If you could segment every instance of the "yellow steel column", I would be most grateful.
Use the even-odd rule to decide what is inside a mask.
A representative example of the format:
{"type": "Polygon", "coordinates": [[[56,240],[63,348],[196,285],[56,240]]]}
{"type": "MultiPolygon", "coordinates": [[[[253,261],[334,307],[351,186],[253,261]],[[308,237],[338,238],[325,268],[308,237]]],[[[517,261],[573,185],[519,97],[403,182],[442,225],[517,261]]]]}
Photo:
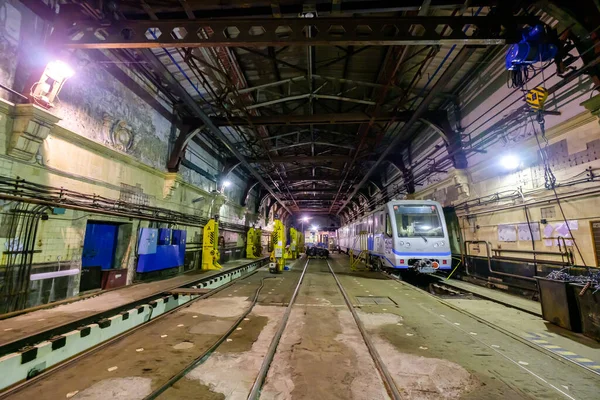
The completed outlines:
{"type": "Polygon", "coordinates": [[[275,219],[273,231],[271,237],[271,241],[273,250],[270,257],[270,261],[271,261],[269,269],[271,273],[280,273],[283,271],[285,262],[284,254],[285,238],[285,228],[283,224],[280,219],[275,219]]]}
{"type": "Polygon", "coordinates": [[[290,247],[291,259],[295,259],[298,258],[298,232],[294,227],[290,228],[290,247]]]}
{"type": "Polygon", "coordinates": [[[210,219],[204,227],[203,233],[202,270],[218,270],[223,267],[219,264],[220,254],[218,247],[218,215],[211,219],[210,219]]]}
{"type": "Polygon", "coordinates": [[[248,231],[247,236],[246,257],[251,259],[256,258],[255,239],[256,232],[255,228],[251,227],[248,231]]]}
{"type": "Polygon", "coordinates": [[[257,257],[261,257],[262,255],[262,245],[261,241],[262,235],[262,230],[261,228],[257,228],[256,230],[255,228],[254,242],[255,256],[257,257]]]}

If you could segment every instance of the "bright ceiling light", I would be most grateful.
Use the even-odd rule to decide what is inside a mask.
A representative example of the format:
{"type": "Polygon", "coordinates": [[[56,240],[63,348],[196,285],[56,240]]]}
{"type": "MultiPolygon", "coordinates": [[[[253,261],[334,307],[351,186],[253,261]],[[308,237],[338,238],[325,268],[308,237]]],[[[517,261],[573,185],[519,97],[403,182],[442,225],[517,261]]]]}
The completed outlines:
{"type": "Polygon", "coordinates": [[[226,187],[230,187],[232,183],[230,182],[232,181],[227,180],[223,182],[223,186],[226,187]]]}
{"type": "Polygon", "coordinates": [[[308,222],[309,218],[310,217],[303,217],[302,220],[304,222],[308,222]]]}
{"type": "Polygon", "coordinates": [[[319,227],[314,225],[311,227],[311,230],[316,231],[320,228],[319,227]]]}
{"type": "Polygon", "coordinates": [[[512,155],[504,155],[500,161],[500,162],[503,167],[508,170],[515,170],[520,167],[521,161],[518,156],[512,155]]]}

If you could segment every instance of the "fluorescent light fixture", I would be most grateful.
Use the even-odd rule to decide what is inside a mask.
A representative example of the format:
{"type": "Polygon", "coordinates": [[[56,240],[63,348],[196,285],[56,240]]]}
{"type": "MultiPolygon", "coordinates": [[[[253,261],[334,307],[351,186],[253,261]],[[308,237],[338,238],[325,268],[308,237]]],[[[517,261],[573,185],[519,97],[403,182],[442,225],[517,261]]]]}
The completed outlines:
{"type": "Polygon", "coordinates": [[[302,220],[304,222],[308,222],[309,218],[310,217],[303,217],[302,220]]]}
{"type": "Polygon", "coordinates": [[[521,163],[521,160],[515,155],[510,154],[508,155],[503,156],[500,162],[503,167],[507,170],[514,170],[518,169],[521,163]]]}
{"type": "Polygon", "coordinates": [[[231,186],[232,182],[231,184],[231,181],[227,180],[223,182],[223,187],[227,187],[226,188],[231,186]]]}
{"type": "Polygon", "coordinates": [[[311,230],[316,231],[320,228],[319,227],[314,225],[311,227],[311,230]]]}

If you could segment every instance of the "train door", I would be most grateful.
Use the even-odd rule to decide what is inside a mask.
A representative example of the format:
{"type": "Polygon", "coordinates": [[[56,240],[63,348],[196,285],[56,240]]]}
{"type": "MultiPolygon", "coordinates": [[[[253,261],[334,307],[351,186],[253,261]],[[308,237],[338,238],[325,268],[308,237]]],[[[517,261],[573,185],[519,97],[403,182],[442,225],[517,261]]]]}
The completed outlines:
{"type": "Polygon", "coordinates": [[[383,234],[385,225],[384,218],[384,212],[380,212],[374,215],[376,223],[375,224],[375,234],[374,232],[375,240],[375,252],[383,255],[384,249],[383,234]]]}

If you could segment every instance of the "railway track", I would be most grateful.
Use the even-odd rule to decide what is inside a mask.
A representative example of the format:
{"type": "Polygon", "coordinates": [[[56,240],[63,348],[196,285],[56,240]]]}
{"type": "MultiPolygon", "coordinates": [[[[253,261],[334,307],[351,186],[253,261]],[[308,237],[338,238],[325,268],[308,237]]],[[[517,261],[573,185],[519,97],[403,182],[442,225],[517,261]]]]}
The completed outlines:
{"type": "MultiPolygon", "coordinates": [[[[326,262],[329,271],[334,279],[347,307],[350,311],[372,358],[391,398],[395,400],[403,399],[390,373],[378,353],[351,302],[344,288],[335,273],[328,260],[322,260],[306,259],[303,269],[284,313],[280,321],[276,332],[266,353],[253,385],[248,395],[249,400],[259,399],[262,388],[281,339],[286,329],[288,320],[304,281],[305,276],[310,264],[326,262]]],[[[153,391],[150,395],[146,396],[143,400],[154,400],[170,388],[192,370],[205,362],[234,331],[241,322],[250,314],[257,303],[259,294],[264,285],[262,284],[254,294],[251,304],[232,326],[208,349],[153,391]]],[[[270,278],[263,278],[263,281],[270,278]]]]}
{"type": "MultiPolygon", "coordinates": [[[[417,275],[407,280],[402,280],[405,282],[428,292],[432,295],[442,298],[465,299],[477,299],[486,300],[533,315],[537,317],[542,317],[541,312],[536,312],[513,303],[502,301],[497,298],[488,296],[479,292],[468,290],[467,288],[459,287],[446,283],[446,281],[440,277],[435,275],[417,275]]],[[[385,277],[398,280],[396,276],[388,273],[384,273],[385,277]]]]}
{"type": "MultiPolygon", "coordinates": [[[[266,263],[266,258],[264,259],[259,259],[254,263],[244,265],[218,272],[208,276],[201,276],[194,280],[181,284],[159,290],[151,294],[138,299],[108,310],[97,312],[45,329],[41,329],[32,333],[25,337],[9,340],[0,339],[0,357],[5,355],[39,343],[65,333],[79,328],[83,326],[103,320],[128,310],[134,309],[142,305],[147,304],[164,297],[166,293],[170,292],[176,289],[184,288],[197,287],[204,288],[223,279],[239,271],[247,270],[260,267],[266,263]]],[[[84,299],[72,299],[69,303],[86,300],[84,299]]],[[[50,306],[43,308],[53,308],[50,306]]]]}
{"type": "MultiPolygon", "coordinates": [[[[218,285],[203,294],[191,295],[189,300],[180,304],[176,303],[173,307],[154,317],[150,315],[145,322],[83,350],[65,360],[33,374],[27,375],[27,379],[6,388],[0,392],[0,400],[10,398],[25,389],[32,386],[41,381],[83,359],[153,324],[157,324],[168,316],[178,312],[183,308],[188,307],[197,301],[211,297],[234,284],[239,280],[243,280],[255,274],[260,266],[264,264],[264,260],[257,260],[256,266],[244,265],[214,274],[174,287],[166,289],[146,297],[110,310],[84,317],[50,329],[38,332],[31,336],[7,343],[0,347],[1,354],[8,354],[17,347],[23,352],[23,345],[25,349],[35,349],[36,343],[44,343],[61,337],[60,335],[74,329],[80,332],[85,324],[100,324],[104,321],[109,320],[110,316],[121,316],[146,307],[152,310],[160,300],[166,303],[165,299],[170,298],[179,299],[179,294],[164,295],[184,288],[200,289],[218,285]]],[[[263,288],[262,283],[257,293],[263,288]]]]}
{"type": "MultiPolygon", "coordinates": [[[[352,314],[358,328],[365,343],[390,396],[395,400],[401,399],[402,397],[390,373],[378,353],[344,289],[331,266],[328,260],[324,260],[327,264],[329,270],[335,281],[337,286],[343,297],[346,305],[352,314]]],[[[274,338],[264,359],[256,379],[248,396],[248,400],[255,400],[259,399],[261,389],[267,375],[281,338],[286,328],[288,319],[295,302],[298,293],[302,285],[304,276],[308,268],[309,263],[314,260],[308,259],[305,265],[301,276],[274,338]]],[[[313,262],[320,262],[316,260],[313,262]]]]}
{"type": "Polygon", "coordinates": [[[450,297],[463,296],[469,296],[490,301],[509,308],[513,308],[537,317],[541,318],[541,315],[520,307],[500,301],[494,298],[475,293],[464,289],[446,285],[438,278],[434,277],[434,282],[430,282],[428,286],[419,285],[414,282],[410,283],[400,279],[397,276],[383,272],[380,273],[389,279],[397,281],[416,291],[421,292],[433,297],[446,306],[495,330],[520,342],[525,345],[566,364],[574,365],[594,374],[600,376],[600,372],[589,368],[581,364],[575,362],[570,358],[556,352],[554,352],[503,327],[491,322],[445,300],[450,297]]]}
{"type": "MultiPolygon", "coordinates": [[[[296,270],[288,275],[291,279],[283,278],[287,283],[285,291],[284,310],[280,309],[278,320],[273,321],[276,331],[272,338],[267,337],[268,350],[259,352],[265,354],[259,369],[258,363],[252,370],[242,393],[248,393],[248,399],[258,399],[263,391],[265,398],[272,389],[270,374],[274,374],[281,366],[279,356],[282,350],[285,354],[287,344],[286,339],[292,332],[296,333],[297,321],[295,316],[297,312],[305,312],[304,306],[315,303],[303,304],[305,299],[310,299],[327,292],[330,300],[336,298],[334,305],[343,309],[348,309],[352,315],[360,335],[355,336],[359,343],[364,341],[366,347],[381,378],[383,386],[379,386],[382,394],[384,385],[389,396],[395,400],[409,396],[404,388],[400,391],[377,350],[372,344],[370,335],[366,330],[347,293],[354,294],[356,289],[351,281],[346,279],[340,271],[343,266],[338,265],[336,261],[308,259],[297,259],[296,270]],[[340,277],[336,276],[336,271],[340,272],[340,277]],[[254,378],[253,386],[249,385],[254,378]],[[343,287],[342,282],[348,287],[343,287]]],[[[144,392],[144,399],[154,399],[172,396],[175,392],[164,393],[171,388],[175,390],[181,390],[181,386],[175,384],[198,367],[214,357],[218,357],[219,353],[228,351],[224,342],[231,336],[235,344],[238,339],[232,334],[239,328],[244,327],[242,332],[246,332],[246,327],[241,322],[250,317],[251,321],[255,319],[250,315],[258,304],[264,305],[268,295],[262,296],[263,288],[276,286],[270,280],[279,276],[268,275],[266,271],[256,275],[247,275],[243,278],[236,281],[240,283],[239,287],[223,286],[204,295],[196,300],[205,299],[215,295],[228,287],[231,288],[217,296],[224,300],[236,292],[240,291],[237,296],[248,297],[249,303],[232,318],[228,320],[227,325],[214,336],[196,348],[198,350],[188,352],[186,358],[180,363],[158,368],[167,368],[168,374],[149,376],[147,377],[153,380],[152,389],[144,392]],[[250,278],[241,284],[245,278],[250,278]]],[[[141,359],[135,358],[137,363],[144,367],[153,367],[153,363],[162,361],[155,358],[163,359],[169,357],[168,349],[174,343],[180,343],[189,337],[183,336],[170,343],[160,341],[157,347],[144,346],[137,343],[141,335],[147,335],[151,334],[157,337],[162,333],[169,333],[169,340],[173,335],[165,330],[167,326],[173,326],[180,322],[185,322],[186,326],[190,326],[187,322],[176,320],[165,315],[164,323],[159,323],[160,319],[145,326],[156,325],[161,325],[160,329],[155,326],[155,332],[142,331],[142,327],[136,330],[141,332],[127,339],[128,334],[134,334],[135,331],[103,344],[98,349],[93,349],[88,353],[84,354],[71,361],[75,362],[104,349],[108,351],[102,352],[82,363],[73,365],[69,373],[86,375],[85,364],[95,363],[99,360],[106,359],[111,353],[118,353],[124,348],[133,349],[135,355],[135,349],[140,346],[146,347],[146,351],[140,353],[141,359]],[[150,358],[146,359],[142,357],[147,354],[150,358]]],[[[41,398],[64,398],[64,393],[59,395],[65,386],[47,382],[49,381],[65,381],[65,375],[68,381],[68,372],[61,373],[56,376],[51,375],[69,365],[64,365],[25,382],[21,388],[15,388],[9,393],[0,393],[0,399],[7,398],[24,398],[32,393],[40,392],[40,386],[30,391],[18,392],[30,386],[36,386],[37,382],[50,377],[41,385],[48,384],[53,388],[57,388],[61,390],[44,392],[51,396],[41,398]]],[[[119,360],[111,360],[111,364],[103,366],[119,365],[119,373],[123,371],[121,376],[135,376],[141,374],[129,371],[125,361],[120,358],[119,360]]],[[[448,303],[443,298],[433,295],[427,291],[401,281],[402,284],[416,291],[424,292],[444,303],[448,303]]],[[[489,323],[453,305],[445,304],[450,307],[477,320],[490,326],[489,323]]],[[[373,366],[369,361],[368,367],[372,374],[371,380],[377,379],[377,374],[373,370],[373,366]]],[[[77,389],[84,390],[89,387],[84,381],[77,389]]],[[[501,328],[492,326],[510,336],[515,336],[501,328]]],[[[106,374],[97,378],[96,382],[103,381],[106,374]]],[[[460,294],[448,294],[452,292],[445,292],[445,296],[455,296],[460,294]]],[[[447,289],[441,286],[435,289],[443,291],[447,289]]],[[[183,353],[177,353],[176,357],[183,357],[183,353]]],[[[321,316],[325,314],[313,313],[312,315],[321,316]]],[[[174,315],[179,309],[169,314],[174,315]]],[[[270,302],[269,304],[283,304],[279,303],[270,302]]],[[[308,309],[317,310],[314,306],[308,309]]],[[[531,343],[523,342],[531,347],[531,343]]],[[[202,368],[209,368],[208,364],[202,368]]],[[[389,366],[394,366],[387,361],[389,366]]],[[[188,377],[193,380],[198,378],[188,377]]],[[[128,355],[124,355],[125,360],[128,355]]],[[[201,320],[192,320],[196,322],[201,320]]]]}

